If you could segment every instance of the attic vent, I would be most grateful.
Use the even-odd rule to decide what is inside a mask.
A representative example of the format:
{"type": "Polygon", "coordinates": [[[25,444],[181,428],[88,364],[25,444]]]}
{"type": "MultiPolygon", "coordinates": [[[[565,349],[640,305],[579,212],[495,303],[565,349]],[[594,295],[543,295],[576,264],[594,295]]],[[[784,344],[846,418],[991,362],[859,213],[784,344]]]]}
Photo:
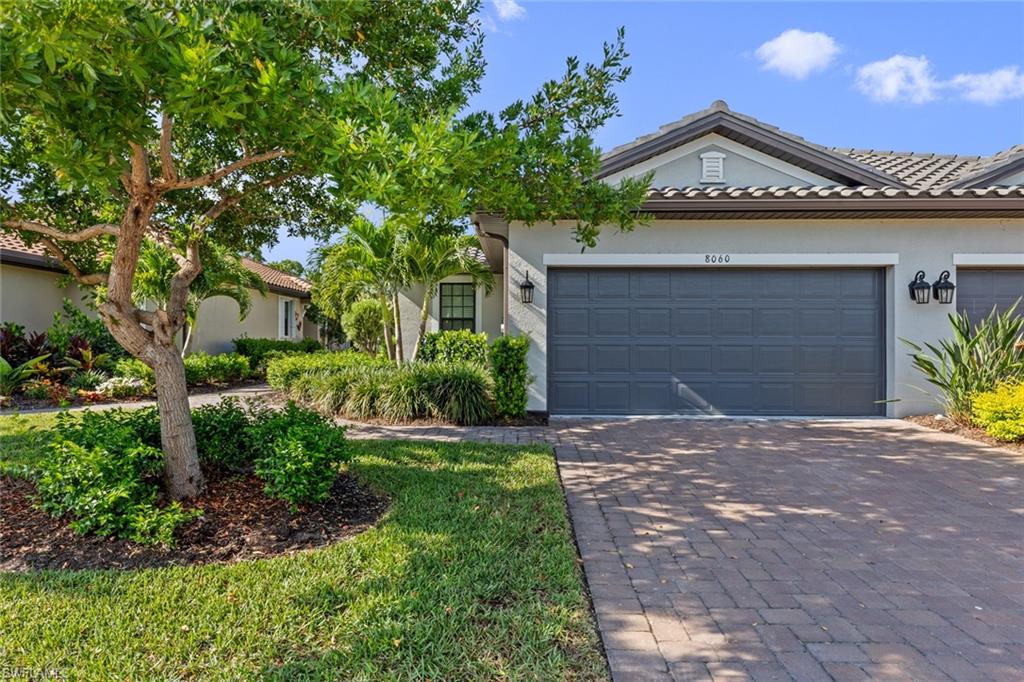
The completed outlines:
{"type": "Polygon", "coordinates": [[[709,151],[700,155],[702,172],[701,179],[701,183],[724,183],[724,164],[725,154],[717,151],[709,151]]]}

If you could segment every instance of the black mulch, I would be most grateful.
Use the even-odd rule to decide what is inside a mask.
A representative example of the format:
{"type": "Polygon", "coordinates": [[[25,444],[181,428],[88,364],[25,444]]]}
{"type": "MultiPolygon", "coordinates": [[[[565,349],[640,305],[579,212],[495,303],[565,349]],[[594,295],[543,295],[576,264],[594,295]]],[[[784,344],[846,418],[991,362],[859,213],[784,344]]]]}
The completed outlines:
{"type": "Polygon", "coordinates": [[[71,530],[66,519],[53,518],[38,507],[34,483],[27,479],[0,477],[0,571],[20,571],[50,569],[126,569],[236,561],[264,558],[327,545],[356,535],[374,524],[387,508],[387,501],[377,496],[351,476],[338,476],[326,503],[304,506],[293,514],[286,502],[269,498],[263,493],[263,483],[252,474],[230,475],[211,473],[206,492],[192,504],[203,509],[205,515],[180,529],[175,548],[143,545],[129,541],[78,534],[71,530]]]}

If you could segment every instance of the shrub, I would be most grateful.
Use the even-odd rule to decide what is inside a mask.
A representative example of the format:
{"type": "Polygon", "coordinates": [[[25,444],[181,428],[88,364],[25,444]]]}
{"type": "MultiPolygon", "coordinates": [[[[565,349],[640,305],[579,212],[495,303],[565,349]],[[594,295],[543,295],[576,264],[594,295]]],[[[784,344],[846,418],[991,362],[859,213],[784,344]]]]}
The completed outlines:
{"type": "Polygon", "coordinates": [[[282,411],[256,410],[249,435],[251,450],[263,452],[255,461],[255,473],[264,481],[266,494],[287,501],[295,509],[299,504],[321,502],[326,499],[338,473],[338,466],[350,457],[346,447],[343,428],[335,425],[315,412],[301,408],[290,402],[282,411]]]}
{"type": "Polygon", "coordinates": [[[51,444],[50,454],[42,463],[37,484],[44,509],[53,515],[72,515],[71,527],[77,532],[105,536],[114,535],[143,543],[172,544],[176,528],[202,513],[197,510],[186,511],[176,502],[162,509],[156,505],[158,486],[155,480],[162,468],[163,454],[159,449],[142,441],[130,424],[134,416],[104,414],[102,419],[91,416],[80,419],[65,414],[58,417],[57,436],[51,444]]]}
{"type": "Polygon", "coordinates": [[[1000,440],[1012,442],[1024,440],[1024,381],[1014,383],[1003,383],[991,391],[980,393],[973,397],[972,415],[976,424],[984,429],[989,435],[1000,440]]]}
{"type": "Polygon", "coordinates": [[[5,359],[10,365],[17,365],[31,358],[29,354],[27,341],[25,337],[25,326],[10,322],[3,322],[0,326],[0,358],[5,359]]]}
{"type": "MultiPolygon", "coordinates": [[[[373,410],[377,416],[391,422],[403,422],[432,415],[434,405],[432,391],[438,382],[434,366],[417,362],[404,365],[380,378],[383,384],[373,410]]],[[[373,377],[366,377],[365,381],[373,381],[373,377]]]]}
{"type": "Polygon", "coordinates": [[[141,379],[116,376],[105,381],[96,387],[96,391],[109,398],[118,399],[129,398],[148,394],[152,390],[151,385],[141,379]]]}
{"type": "Polygon", "coordinates": [[[390,360],[374,357],[352,351],[342,351],[340,352],[325,352],[300,355],[292,355],[274,358],[267,363],[267,381],[270,386],[279,390],[289,390],[299,377],[311,374],[330,375],[356,367],[380,367],[390,365],[390,360]]]}
{"type": "Polygon", "coordinates": [[[237,399],[223,398],[219,403],[203,406],[192,410],[192,420],[201,461],[223,467],[238,468],[251,461],[252,448],[248,432],[251,422],[249,415],[237,399]]]}
{"type": "Polygon", "coordinates": [[[498,416],[506,418],[520,418],[526,415],[527,399],[527,387],[531,380],[527,363],[527,355],[529,347],[529,338],[525,336],[514,337],[504,336],[495,340],[490,349],[491,370],[494,383],[495,409],[498,416]]]}
{"type": "Polygon", "coordinates": [[[346,335],[356,348],[372,356],[376,355],[383,340],[383,329],[390,313],[389,308],[379,301],[372,299],[364,299],[351,305],[342,316],[342,327],[346,335]]]}
{"type": "Polygon", "coordinates": [[[71,388],[89,391],[93,391],[108,378],[106,374],[96,369],[79,372],[72,377],[68,384],[71,388]]]}
{"type": "Polygon", "coordinates": [[[467,330],[445,330],[425,334],[421,342],[421,346],[417,355],[417,359],[426,362],[471,362],[486,367],[488,360],[488,344],[486,332],[475,333],[467,330]]]}
{"type": "Polygon", "coordinates": [[[47,333],[48,339],[58,355],[62,357],[68,354],[72,347],[72,338],[77,337],[84,339],[95,354],[104,354],[113,359],[128,357],[127,353],[110,333],[101,319],[91,317],[72,303],[69,298],[64,298],[62,305],[62,310],[55,313],[54,321],[47,333]]]}
{"type": "Polygon", "coordinates": [[[29,360],[14,367],[5,359],[0,356],[0,396],[11,396],[14,392],[31,379],[36,372],[36,367],[46,359],[46,356],[42,356],[29,360]]]}
{"type": "Polygon", "coordinates": [[[186,356],[184,360],[186,379],[186,383],[190,385],[225,383],[242,380],[249,375],[249,361],[246,357],[236,353],[229,353],[213,355],[201,352],[186,356]]]}
{"type": "Polygon", "coordinates": [[[248,358],[251,370],[260,376],[265,372],[269,353],[311,353],[322,349],[321,344],[314,339],[303,339],[298,341],[264,338],[255,338],[241,337],[233,340],[237,353],[248,358]]]}
{"type": "Polygon", "coordinates": [[[155,381],[155,377],[153,369],[137,358],[125,358],[115,361],[113,372],[115,377],[122,377],[141,380],[146,383],[152,385],[155,381]]]}
{"type": "Polygon", "coordinates": [[[973,327],[965,313],[956,313],[948,315],[953,331],[952,339],[942,340],[936,345],[926,343],[923,347],[903,339],[912,350],[913,365],[941,392],[947,414],[956,421],[966,423],[970,421],[972,399],[974,395],[992,390],[998,383],[1024,380],[1024,353],[1019,346],[1024,328],[1024,317],[1015,314],[1018,302],[1002,313],[995,310],[986,318],[973,327]]]}
{"type": "Polygon", "coordinates": [[[493,382],[485,369],[474,363],[442,363],[434,366],[429,387],[432,401],[432,416],[457,424],[473,425],[483,423],[492,419],[494,415],[493,382]]]}

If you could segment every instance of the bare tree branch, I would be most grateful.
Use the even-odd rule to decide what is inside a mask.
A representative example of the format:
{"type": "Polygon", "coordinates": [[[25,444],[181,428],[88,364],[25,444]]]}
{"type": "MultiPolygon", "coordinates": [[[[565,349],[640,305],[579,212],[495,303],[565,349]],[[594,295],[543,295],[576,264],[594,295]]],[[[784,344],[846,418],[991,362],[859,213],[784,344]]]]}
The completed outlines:
{"type": "Polygon", "coordinates": [[[40,241],[46,248],[68,271],[79,283],[88,286],[92,286],[106,283],[108,279],[107,273],[94,273],[86,274],[57,246],[55,242],[47,237],[41,237],[40,241]]]}
{"type": "Polygon", "coordinates": [[[3,222],[3,227],[20,230],[28,231],[43,235],[59,241],[80,242],[103,235],[117,236],[121,230],[118,225],[100,223],[76,232],[65,232],[41,223],[30,221],[8,220],[3,222]]]}
{"type": "Polygon", "coordinates": [[[175,182],[178,178],[172,155],[172,138],[173,118],[165,112],[162,115],[161,125],[160,148],[160,152],[162,175],[163,181],[168,182],[175,182]]]}
{"type": "Polygon", "coordinates": [[[164,182],[160,184],[159,189],[165,191],[194,188],[210,185],[235,172],[256,164],[291,155],[283,150],[273,150],[252,155],[247,155],[237,161],[202,176],[182,179],[172,182],[164,182]]]}

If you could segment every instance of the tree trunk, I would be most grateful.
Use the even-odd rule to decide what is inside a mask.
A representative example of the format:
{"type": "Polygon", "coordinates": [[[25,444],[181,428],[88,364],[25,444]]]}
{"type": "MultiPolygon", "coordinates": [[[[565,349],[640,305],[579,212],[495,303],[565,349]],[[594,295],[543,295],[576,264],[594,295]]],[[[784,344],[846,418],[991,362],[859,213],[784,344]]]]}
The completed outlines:
{"type": "Polygon", "coordinates": [[[429,311],[433,296],[431,286],[425,289],[423,302],[421,307],[418,334],[415,346],[413,350],[412,361],[416,360],[422,343],[425,336],[427,323],[429,316],[429,311]]]}
{"type": "Polygon", "coordinates": [[[196,440],[191,418],[183,359],[172,345],[168,348],[157,348],[151,356],[155,377],[160,424],[162,449],[165,455],[164,471],[166,492],[173,499],[193,498],[201,492],[205,484],[198,460],[196,440]]]}
{"type": "Polygon", "coordinates": [[[404,349],[401,322],[401,316],[399,302],[399,296],[396,290],[392,295],[394,316],[395,332],[396,360],[399,365],[404,364],[404,349]]]}
{"type": "Polygon", "coordinates": [[[183,358],[187,355],[193,336],[195,328],[195,323],[186,325],[186,335],[182,344],[181,357],[183,358]]]}
{"type": "MultiPolygon", "coordinates": [[[[395,361],[396,357],[391,335],[391,322],[386,319],[382,319],[383,332],[385,345],[389,360],[395,361]]],[[[386,296],[382,294],[380,297],[380,301],[386,311],[389,308],[386,296]]]]}

